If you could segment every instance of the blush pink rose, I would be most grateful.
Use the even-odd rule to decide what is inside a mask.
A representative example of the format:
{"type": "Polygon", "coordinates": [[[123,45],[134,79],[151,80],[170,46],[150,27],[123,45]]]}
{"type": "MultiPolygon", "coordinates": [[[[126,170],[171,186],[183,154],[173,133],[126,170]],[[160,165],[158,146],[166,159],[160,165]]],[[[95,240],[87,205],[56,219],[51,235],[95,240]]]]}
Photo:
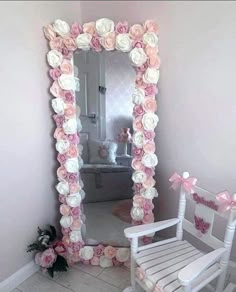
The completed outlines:
{"type": "Polygon", "coordinates": [[[78,192],[81,188],[79,187],[78,183],[71,183],[69,184],[70,192],[70,193],[74,193],[78,192]]]}
{"type": "Polygon", "coordinates": [[[100,245],[95,246],[94,249],[94,256],[98,257],[102,256],[105,248],[104,246],[100,244],[100,245]]]}
{"type": "Polygon", "coordinates": [[[154,203],[153,205],[152,200],[146,199],[144,199],[143,202],[143,208],[145,212],[146,213],[150,213],[150,210],[151,212],[154,208],[154,203]]]}
{"type": "Polygon", "coordinates": [[[63,60],[62,64],[60,66],[61,72],[65,74],[72,74],[73,72],[73,67],[70,61],[66,60],[63,60]]]}
{"type": "Polygon", "coordinates": [[[47,249],[41,253],[40,257],[39,258],[39,262],[40,266],[44,268],[48,268],[52,267],[56,260],[57,256],[54,251],[53,248],[49,248],[47,249]]]}
{"type": "Polygon", "coordinates": [[[145,90],[145,95],[148,96],[153,96],[158,93],[158,90],[156,86],[152,84],[149,85],[145,87],[147,88],[143,89],[145,90]]]}
{"type": "Polygon", "coordinates": [[[69,140],[70,142],[70,143],[74,144],[78,144],[80,140],[79,139],[78,135],[76,134],[71,134],[67,135],[68,142],[69,140]]]}
{"type": "Polygon", "coordinates": [[[156,47],[152,47],[148,45],[145,47],[145,52],[148,57],[152,56],[157,55],[158,51],[158,48],[156,47]]]}
{"type": "Polygon", "coordinates": [[[147,62],[145,63],[140,67],[136,67],[136,71],[139,72],[143,73],[144,72],[146,71],[148,67],[148,63],[147,62]]]}
{"type": "Polygon", "coordinates": [[[60,154],[60,152],[57,156],[57,161],[58,159],[59,163],[64,164],[66,162],[67,158],[68,157],[64,154],[60,154]]]}
{"type": "Polygon", "coordinates": [[[58,178],[62,180],[66,178],[67,176],[67,172],[64,166],[60,166],[57,170],[57,174],[58,178]]]}
{"type": "Polygon", "coordinates": [[[157,109],[157,104],[155,98],[151,97],[146,97],[143,104],[143,107],[146,112],[155,112],[157,109]]]}
{"type": "Polygon", "coordinates": [[[157,34],[158,34],[159,30],[158,24],[153,20],[147,20],[144,25],[145,31],[152,32],[153,32],[157,34]]]}
{"type": "Polygon", "coordinates": [[[59,195],[59,202],[63,204],[67,203],[66,202],[66,197],[64,195],[60,194],[59,195]]]}
{"type": "Polygon", "coordinates": [[[143,166],[141,160],[134,158],[132,161],[131,165],[133,169],[138,170],[142,170],[143,168],[143,166]]]}
{"type": "Polygon", "coordinates": [[[71,232],[70,228],[66,228],[62,227],[61,230],[63,235],[69,235],[70,231],[71,232]]]}
{"type": "Polygon", "coordinates": [[[100,264],[100,258],[95,256],[91,259],[91,265],[95,266],[99,266],[100,264]]]}
{"type": "Polygon", "coordinates": [[[144,110],[142,106],[143,105],[135,105],[135,106],[133,110],[133,115],[136,116],[134,117],[141,116],[144,114],[144,110]]]}
{"type": "Polygon", "coordinates": [[[53,245],[54,251],[58,254],[64,254],[66,252],[66,248],[63,242],[59,240],[57,240],[53,245]]]}
{"type": "Polygon", "coordinates": [[[100,38],[98,36],[94,35],[93,35],[90,43],[91,47],[97,52],[98,52],[102,51],[102,47],[100,42],[100,38]]]}
{"type": "Polygon", "coordinates": [[[149,131],[145,130],[144,133],[145,139],[151,141],[155,138],[155,132],[153,131],[149,131]]]}
{"type": "Polygon", "coordinates": [[[133,121],[133,129],[136,131],[143,131],[142,116],[137,116],[133,121]]]}
{"type": "Polygon", "coordinates": [[[154,221],[154,215],[152,214],[148,214],[144,215],[144,216],[143,220],[142,220],[144,224],[153,223],[154,221]]]}
{"type": "Polygon", "coordinates": [[[74,220],[70,228],[72,229],[70,230],[80,230],[81,228],[81,222],[82,221],[78,220],[78,218],[75,220],[74,220]]]}
{"type": "Polygon", "coordinates": [[[110,32],[112,33],[109,33],[104,37],[101,38],[101,43],[104,48],[108,51],[114,50],[115,46],[115,32],[110,32]]]}
{"type": "Polygon", "coordinates": [[[142,207],[144,203],[145,202],[143,197],[139,195],[134,195],[133,200],[133,205],[134,203],[136,207],[136,204],[138,206],[142,208],[142,207]]]}
{"type": "Polygon", "coordinates": [[[148,177],[144,183],[143,184],[144,189],[145,188],[149,188],[154,187],[156,182],[153,178],[154,177],[148,177]]]}
{"type": "Polygon", "coordinates": [[[145,45],[142,40],[137,40],[133,42],[133,48],[136,48],[134,47],[139,48],[145,48],[145,45]]]}
{"type": "Polygon", "coordinates": [[[50,77],[55,81],[56,80],[61,76],[61,71],[58,67],[56,68],[50,69],[49,72],[50,77]]]}
{"type": "Polygon", "coordinates": [[[64,112],[65,116],[70,119],[71,118],[73,118],[75,116],[76,110],[75,106],[70,104],[69,103],[66,107],[65,111],[64,112]]]}
{"type": "Polygon", "coordinates": [[[70,239],[68,235],[64,235],[62,238],[62,240],[66,247],[67,246],[70,244],[70,239]]]}
{"type": "Polygon", "coordinates": [[[83,32],[86,33],[91,34],[89,35],[94,35],[95,33],[95,22],[91,22],[87,23],[84,23],[83,26],[83,32]]]}
{"type": "Polygon", "coordinates": [[[129,28],[128,26],[128,22],[126,21],[122,22],[118,22],[115,27],[115,32],[118,34],[128,33],[129,28]]]}
{"type": "Polygon", "coordinates": [[[111,259],[115,257],[117,252],[116,248],[115,248],[111,246],[107,246],[106,248],[105,246],[104,253],[105,257],[111,259]]]}
{"type": "Polygon", "coordinates": [[[145,153],[154,153],[156,148],[155,145],[156,144],[152,141],[148,141],[144,144],[143,149],[145,153]]]}
{"type": "Polygon", "coordinates": [[[76,23],[74,23],[71,25],[70,34],[73,38],[75,38],[82,32],[82,28],[81,25],[75,22],[76,23]]]}
{"type": "Polygon", "coordinates": [[[43,28],[45,37],[50,41],[54,39],[56,36],[56,34],[54,30],[53,29],[52,25],[48,24],[50,25],[48,25],[43,28]]]}
{"type": "Polygon", "coordinates": [[[78,157],[78,149],[77,145],[72,144],[72,146],[71,144],[67,152],[68,157],[73,158],[74,157],[78,157]]]}
{"type": "Polygon", "coordinates": [[[55,132],[54,133],[54,138],[58,140],[63,139],[67,138],[66,137],[66,134],[64,132],[62,128],[56,128],[55,132]]]}
{"type": "Polygon", "coordinates": [[[54,81],[51,87],[50,88],[50,93],[55,97],[61,97],[62,95],[62,90],[59,85],[57,81],[54,81]]]}
{"type": "Polygon", "coordinates": [[[73,52],[72,52],[67,48],[62,48],[61,52],[65,59],[70,60],[71,60],[72,56],[73,56],[73,52]]]}
{"type": "Polygon", "coordinates": [[[54,116],[53,114],[53,118],[55,122],[57,127],[61,128],[63,124],[64,120],[64,116],[63,115],[59,115],[55,114],[54,116]]]}
{"type": "Polygon", "coordinates": [[[67,175],[67,181],[70,183],[74,183],[78,181],[78,174],[74,173],[71,173],[67,175]]]}
{"type": "Polygon", "coordinates": [[[71,51],[75,51],[77,48],[76,44],[75,43],[74,39],[68,36],[65,36],[63,39],[63,43],[67,49],[71,51]]]}
{"type": "Polygon", "coordinates": [[[142,88],[146,88],[147,84],[143,81],[143,74],[141,72],[137,72],[139,73],[136,75],[135,83],[136,87],[142,88]]]}
{"type": "Polygon", "coordinates": [[[73,94],[73,92],[69,91],[64,91],[63,94],[64,100],[67,104],[68,103],[72,104],[74,102],[75,98],[73,94]]]}
{"type": "Polygon", "coordinates": [[[153,176],[155,174],[154,169],[145,167],[143,170],[147,176],[148,177],[153,176]]]}
{"type": "Polygon", "coordinates": [[[132,188],[135,193],[139,193],[142,188],[143,188],[142,184],[138,183],[134,183],[134,184],[132,188]]]}
{"type": "Polygon", "coordinates": [[[80,207],[75,207],[71,209],[71,214],[74,219],[79,218],[81,213],[80,207]]]}
{"type": "Polygon", "coordinates": [[[50,40],[49,45],[52,50],[54,50],[61,51],[63,47],[63,39],[60,37],[55,37],[54,39],[50,40]]]}
{"type": "Polygon", "coordinates": [[[150,68],[152,68],[159,69],[161,61],[160,63],[160,59],[158,55],[150,55],[148,60],[148,64],[150,68]]]}
{"type": "Polygon", "coordinates": [[[144,153],[142,149],[140,148],[135,147],[134,146],[133,151],[134,158],[141,159],[144,153]]]}
{"type": "Polygon", "coordinates": [[[141,281],[145,278],[145,273],[139,266],[138,268],[137,266],[136,271],[135,273],[137,278],[141,281]]]}
{"type": "Polygon", "coordinates": [[[139,24],[134,24],[136,25],[131,26],[129,32],[131,38],[135,40],[139,40],[143,37],[144,31],[144,30],[143,26],[139,24]]]}

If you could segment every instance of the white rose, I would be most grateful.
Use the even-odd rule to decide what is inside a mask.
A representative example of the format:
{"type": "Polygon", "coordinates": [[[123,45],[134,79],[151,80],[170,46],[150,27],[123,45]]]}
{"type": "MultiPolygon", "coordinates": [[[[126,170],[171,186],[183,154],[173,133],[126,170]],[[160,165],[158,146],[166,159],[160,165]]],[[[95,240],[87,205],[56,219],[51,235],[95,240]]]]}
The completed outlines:
{"type": "Polygon", "coordinates": [[[143,76],[143,81],[146,83],[158,84],[156,83],[158,82],[160,73],[159,70],[158,70],[154,68],[147,68],[147,70],[146,70],[144,75],[143,76]]]}
{"type": "Polygon", "coordinates": [[[109,33],[114,31],[114,22],[112,20],[105,18],[100,18],[102,19],[98,19],[95,24],[96,32],[97,30],[98,35],[102,36],[106,36],[109,33]]]}
{"type": "Polygon", "coordinates": [[[119,262],[125,262],[129,260],[130,258],[130,249],[128,248],[118,248],[117,252],[116,257],[119,262]]]}
{"type": "Polygon", "coordinates": [[[144,34],[143,37],[143,42],[147,45],[151,46],[152,47],[157,47],[158,43],[158,39],[157,35],[153,32],[148,32],[144,34]]]}
{"type": "Polygon", "coordinates": [[[135,132],[133,135],[132,140],[133,138],[133,143],[136,147],[141,148],[143,147],[144,141],[144,134],[142,132],[138,131],[139,132],[135,132]]]}
{"type": "Polygon", "coordinates": [[[116,46],[115,44],[116,49],[121,51],[124,52],[129,52],[131,50],[132,46],[132,42],[129,36],[129,34],[125,33],[123,34],[118,34],[116,38],[116,46]]]}
{"type": "Polygon", "coordinates": [[[136,48],[136,47],[130,51],[129,56],[133,64],[137,66],[138,67],[142,66],[147,60],[147,57],[143,49],[144,48],[136,48]]]}
{"type": "Polygon", "coordinates": [[[60,181],[62,182],[59,182],[56,186],[57,191],[61,194],[63,195],[67,195],[69,192],[69,186],[68,182],[64,181],[60,181]]]}
{"type": "Polygon", "coordinates": [[[67,196],[66,200],[67,204],[71,207],[76,207],[80,206],[81,201],[82,199],[80,193],[76,193],[72,194],[68,196],[67,196]]]}
{"type": "Polygon", "coordinates": [[[70,26],[64,21],[57,19],[59,20],[55,20],[53,26],[54,31],[58,33],[60,36],[64,36],[68,34],[70,30],[70,26]]]}
{"type": "Polygon", "coordinates": [[[154,197],[158,197],[158,193],[156,189],[153,187],[149,188],[145,189],[146,188],[141,189],[140,193],[141,195],[142,196],[147,199],[153,199],[154,197]]]}
{"type": "Polygon", "coordinates": [[[78,158],[68,158],[65,163],[64,165],[67,171],[67,172],[72,173],[77,173],[79,169],[79,165],[78,158]]]}
{"type": "Polygon", "coordinates": [[[93,247],[89,246],[84,246],[86,247],[81,248],[79,252],[80,257],[82,258],[80,259],[86,260],[90,260],[92,259],[94,254],[93,247]]]}
{"type": "Polygon", "coordinates": [[[53,109],[56,113],[61,115],[64,114],[65,103],[64,102],[62,98],[58,97],[53,99],[52,100],[52,107],[53,109]]]}
{"type": "Polygon", "coordinates": [[[80,170],[83,166],[84,165],[83,160],[81,157],[78,157],[78,161],[79,167],[80,170]]]}
{"type": "Polygon", "coordinates": [[[137,221],[141,221],[143,219],[144,215],[144,210],[142,208],[138,207],[133,207],[131,210],[131,215],[132,219],[136,220],[137,221]]]}
{"type": "Polygon", "coordinates": [[[47,60],[50,66],[54,68],[55,68],[61,65],[62,61],[63,61],[63,57],[61,53],[59,51],[55,50],[50,50],[47,54],[47,60]]]}
{"type": "Polygon", "coordinates": [[[82,128],[82,124],[80,119],[78,117],[77,122],[77,131],[80,132],[81,132],[82,128]]]}
{"type": "Polygon", "coordinates": [[[77,131],[77,122],[75,118],[71,118],[73,119],[70,119],[64,122],[63,125],[63,129],[66,135],[67,134],[75,134],[77,131]]]}
{"type": "Polygon", "coordinates": [[[58,83],[61,88],[65,90],[75,90],[75,81],[73,76],[71,75],[66,74],[62,74],[58,79],[58,83]]]}
{"type": "Polygon", "coordinates": [[[137,170],[133,172],[132,176],[132,180],[136,183],[143,183],[146,179],[147,178],[146,175],[143,171],[137,170]]]}
{"type": "Polygon", "coordinates": [[[79,35],[78,36],[75,41],[78,48],[83,50],[85,51],[90,50],[90,44],[92,37],[93,36],[87,33],[83,33],[79,35]]]}
{"type": "Polygon", "coordinates": [[[146,153],[142,158],[142,164],[147,167],[150,168],[155,167],[158,163],[158,159],[156,155],[157,154],[151,153],[146,153]]]}
{"type": "Polygon", "coordinates": [[[72,225],[73,221],[73,217],[71,216],[62,216],[60,220],[60,223],[62,227],[67,228],[68,228],[72,225]]]}
{"type": "Polygon", "coordinates": [[[71,242],[75,243],[76,242],[82,241],[82,238],[81,231],[71,231],[70,234],[70,238],[71,242]]]}
{"type": "Polygon", "coordinates": [[[135,88],[135,91],[132,96],[133,103],[136,104],[140,105],[141,104],[144,102],[145,94],[145,92],[143,88],[135,88]]]}
{"type": "Polygon", "coordinates": [[[152,113],[147,113],[143,115],[142,122],[143,125],[145,130],[149,130],[153,131],[157,125],[159,120],[158,116],[156,114],[152,113]]]}
{"type": "Polygon", "coordinates": [[[70,144],[68,140],[58,140],[56,144],[56,150],[61,154],[65,153],[69,148],[70,146],[70,144]]]}
{"type": "Polygon", "coordinates": [[[106,258],[105,256],[101,256],[100,259],[100,265],[103,269],[104,268],[112,267],[113,265],[112,259],[106,258]]]}
{"type": "Polygon", "coordinates": [[[83,200],[84,199],[86,194],[84,190],[80,190],[81,200],[83,200]]]}

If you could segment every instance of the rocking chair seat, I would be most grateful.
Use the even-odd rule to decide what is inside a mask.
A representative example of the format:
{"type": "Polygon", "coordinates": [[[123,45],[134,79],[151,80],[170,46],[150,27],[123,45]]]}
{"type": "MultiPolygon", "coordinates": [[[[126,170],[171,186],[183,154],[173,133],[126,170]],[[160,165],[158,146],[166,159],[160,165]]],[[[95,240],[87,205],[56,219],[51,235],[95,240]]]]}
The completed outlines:
{"type": "MultiPolygon", "coordinates": [[[[203,253],[201,252],[186,241],[177,241],[147,249],[141,251],[135,255],[135,261],[138,266],[136,270],[136,281],[147,291],[161,292],[162,291],[168,292],[177,291],[184,291],[181,284],[178,279],[178,274],[183,268],[191,263],[197,259],[203,256],[203,253]]],[[[204,275],[210,274],[218,269],[218,263],[217,265],[212,266],[206,271],[205,271],[204,275]]]]}

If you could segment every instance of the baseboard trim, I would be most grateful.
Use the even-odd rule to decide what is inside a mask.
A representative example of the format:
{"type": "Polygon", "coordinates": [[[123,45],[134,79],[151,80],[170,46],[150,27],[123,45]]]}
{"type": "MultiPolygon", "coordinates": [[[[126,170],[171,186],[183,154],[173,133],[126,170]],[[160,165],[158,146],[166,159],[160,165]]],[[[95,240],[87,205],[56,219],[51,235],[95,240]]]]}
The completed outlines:
{"type": "Polygon", "coordinates": [[[16,288],[24,281],[37,271],[39,270],[39,266],[34,263],[36,262],[32,261],[31,261],[16,272],[13,274],[8,278],[1,282],[0,283],[0,292],[10,292],[16,288]]]}

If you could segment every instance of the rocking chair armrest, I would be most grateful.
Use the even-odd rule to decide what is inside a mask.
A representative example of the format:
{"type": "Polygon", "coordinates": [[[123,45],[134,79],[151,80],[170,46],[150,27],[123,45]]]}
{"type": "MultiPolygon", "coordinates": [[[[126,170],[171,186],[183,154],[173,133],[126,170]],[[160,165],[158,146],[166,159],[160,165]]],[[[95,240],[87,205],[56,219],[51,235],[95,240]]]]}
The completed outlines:
{"type": "Polygon", "coordinates": [[[153,223],[135,226],[127,228],[124,231],[126,237],[129,238],[137,238],[141,236],[142,236],[165,229],[174,225],[178,224],[180,220],[177,218],[172,218],[174,219],[163,220],[165,221],[160,221],[153,223]]]}
{"type": "Polygon", "coordinates": [[[186,266],[179,272],[178,276],[179,282],[180,280],[181,285],[186,286],[190,284],[194,280],[204,271],[208,269],[208,268],[219,260],[225,252],[227,250],[224,248],[219,248],[209,253],[202,256],[186,266]]]}

